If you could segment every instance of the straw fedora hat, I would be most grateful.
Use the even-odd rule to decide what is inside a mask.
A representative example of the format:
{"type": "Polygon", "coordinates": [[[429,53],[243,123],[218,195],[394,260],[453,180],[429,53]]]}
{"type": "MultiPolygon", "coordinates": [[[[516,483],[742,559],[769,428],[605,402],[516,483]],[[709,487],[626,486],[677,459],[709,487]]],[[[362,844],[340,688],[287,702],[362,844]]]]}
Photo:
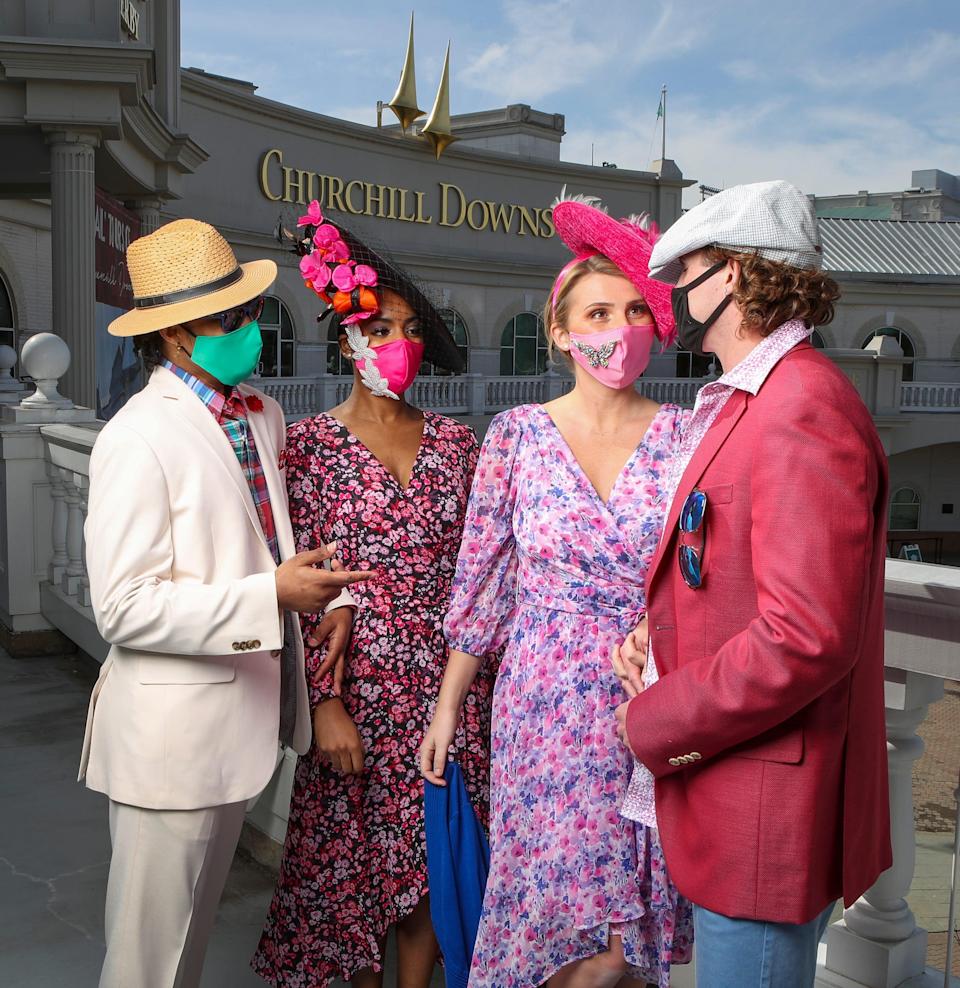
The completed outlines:
{"type": "Polygon", "coordinates": [[[265,259],[239,264],[230,245],[213,226],[193,219],[180,219],[161,226],[157,231],[131,242],[126,254],[134,299],[134,308],[111,322],[108,327],[109,334],[121,337],[136,336],[215,314],[247,302],[263,293],[277,277],[277,265],[273,260],[265,259]]]}

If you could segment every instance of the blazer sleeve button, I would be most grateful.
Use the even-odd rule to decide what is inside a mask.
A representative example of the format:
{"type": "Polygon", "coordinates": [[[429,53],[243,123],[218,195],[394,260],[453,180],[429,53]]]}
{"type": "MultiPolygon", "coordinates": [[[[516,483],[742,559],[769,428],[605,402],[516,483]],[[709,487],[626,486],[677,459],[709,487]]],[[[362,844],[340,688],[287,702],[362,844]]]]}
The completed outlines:
{"type": "Polygon", "coordinates": [[[237,642],[233,642],[232,645],[233,650],[237,651],[241,650],[241,643],[237,642]]]}
{"type": "Polygon", "coordinates": [[[694,751],[695,752],[691,752],[691,758],[694,760],[700,760],[702,757],[701,753],[694,751]]]}
{"type": "Polygon", "coordinates": [[[254,649],[258,649],[262,646],[260,640],[253,640],[251,643],[251,647],[254,649]]]}
{"type": "Polygon", "coordinates": [[[680,765],[679,759],[675,757],[668,758],[668,762],[671,766],[676,767],[680,765]]]}

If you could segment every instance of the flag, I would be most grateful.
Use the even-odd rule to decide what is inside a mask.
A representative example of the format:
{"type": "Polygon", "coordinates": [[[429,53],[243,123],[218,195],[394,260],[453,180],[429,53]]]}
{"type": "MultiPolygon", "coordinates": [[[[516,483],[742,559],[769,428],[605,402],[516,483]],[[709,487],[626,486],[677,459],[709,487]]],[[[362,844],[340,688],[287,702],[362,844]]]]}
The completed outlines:
{"type": "Polygon", "coordinates": [[[662,95],[660,102],[658,105],[657,115],[657,119],[660,119],[663,115],[663,100],[662,95]]]}

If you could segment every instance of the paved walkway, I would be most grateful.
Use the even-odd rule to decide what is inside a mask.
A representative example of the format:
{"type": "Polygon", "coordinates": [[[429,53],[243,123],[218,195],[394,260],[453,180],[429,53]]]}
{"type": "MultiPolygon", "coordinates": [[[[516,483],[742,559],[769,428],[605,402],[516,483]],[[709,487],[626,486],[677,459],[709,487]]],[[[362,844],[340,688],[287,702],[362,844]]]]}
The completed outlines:
{"type": "MultiPolygon", "coordinates": [[[[13,659],[0,649],[0,800],[4,809],[0,831],[0,985],[16,988],[83,988],[95,986],[103,954],[103,906],[110,850],[105,799],[76,783],[76,770],[88,695],[95,677],[96,668],[88,658],[13,659]]],[[[934,708],[922,732],[929,746],[915,773],[918,824],[927,831],[918,835],[917,870],[910,902],[921,924],[931,931],[930,963],[943,963],[952,840],[952,787],[956,784],[958,733],[960,726],[960,686],[948,684],[948,697],[934,708]]],[[[255,946],[273,887],[272,873],[239,853],[231,871],[205,967],[203,988],[263,988],[264,983],[251,973],[246,964],[255,946]]],[[[675,988],[692,984],[689,970],[677,969],[675,988]]],[[[444,984],[438,971],[434,985],[444,984]]]]}

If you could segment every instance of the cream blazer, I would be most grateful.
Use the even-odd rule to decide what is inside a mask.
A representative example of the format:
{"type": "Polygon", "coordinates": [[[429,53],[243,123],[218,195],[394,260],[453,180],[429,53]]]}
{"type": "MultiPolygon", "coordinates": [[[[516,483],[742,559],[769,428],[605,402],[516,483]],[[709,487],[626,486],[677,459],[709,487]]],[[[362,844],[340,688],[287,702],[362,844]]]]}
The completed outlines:
{"type": "MultiPolygon", "coordinates": [[[[155,370],[148,383],[100,432],[91,456],[89,502],[85,541],[93,609],[100,634],[111,646],[90,700],[80,771],[87,785],[116,801],[147,808],[190,809],[247,800],[264,789],[277,763],[282,619],[276,596],[274,560],[265,540],[250,490],[232,447],[208,409],[179,378],[162,367],[155,370]]],[[[282,560],[295,554],[284,478],[278,464],[286,434],[283,413],[276,401],[244,385],[241,394],[261,397],[264,409],[248,418],[265,474],[282,560]]],[[[297,717],[293,748],[304,754],[311,742],[311,724],[302,645],[298,637],[297,717]]],[[[352,602],[346,593],[331,606],[352,602]]]]}

